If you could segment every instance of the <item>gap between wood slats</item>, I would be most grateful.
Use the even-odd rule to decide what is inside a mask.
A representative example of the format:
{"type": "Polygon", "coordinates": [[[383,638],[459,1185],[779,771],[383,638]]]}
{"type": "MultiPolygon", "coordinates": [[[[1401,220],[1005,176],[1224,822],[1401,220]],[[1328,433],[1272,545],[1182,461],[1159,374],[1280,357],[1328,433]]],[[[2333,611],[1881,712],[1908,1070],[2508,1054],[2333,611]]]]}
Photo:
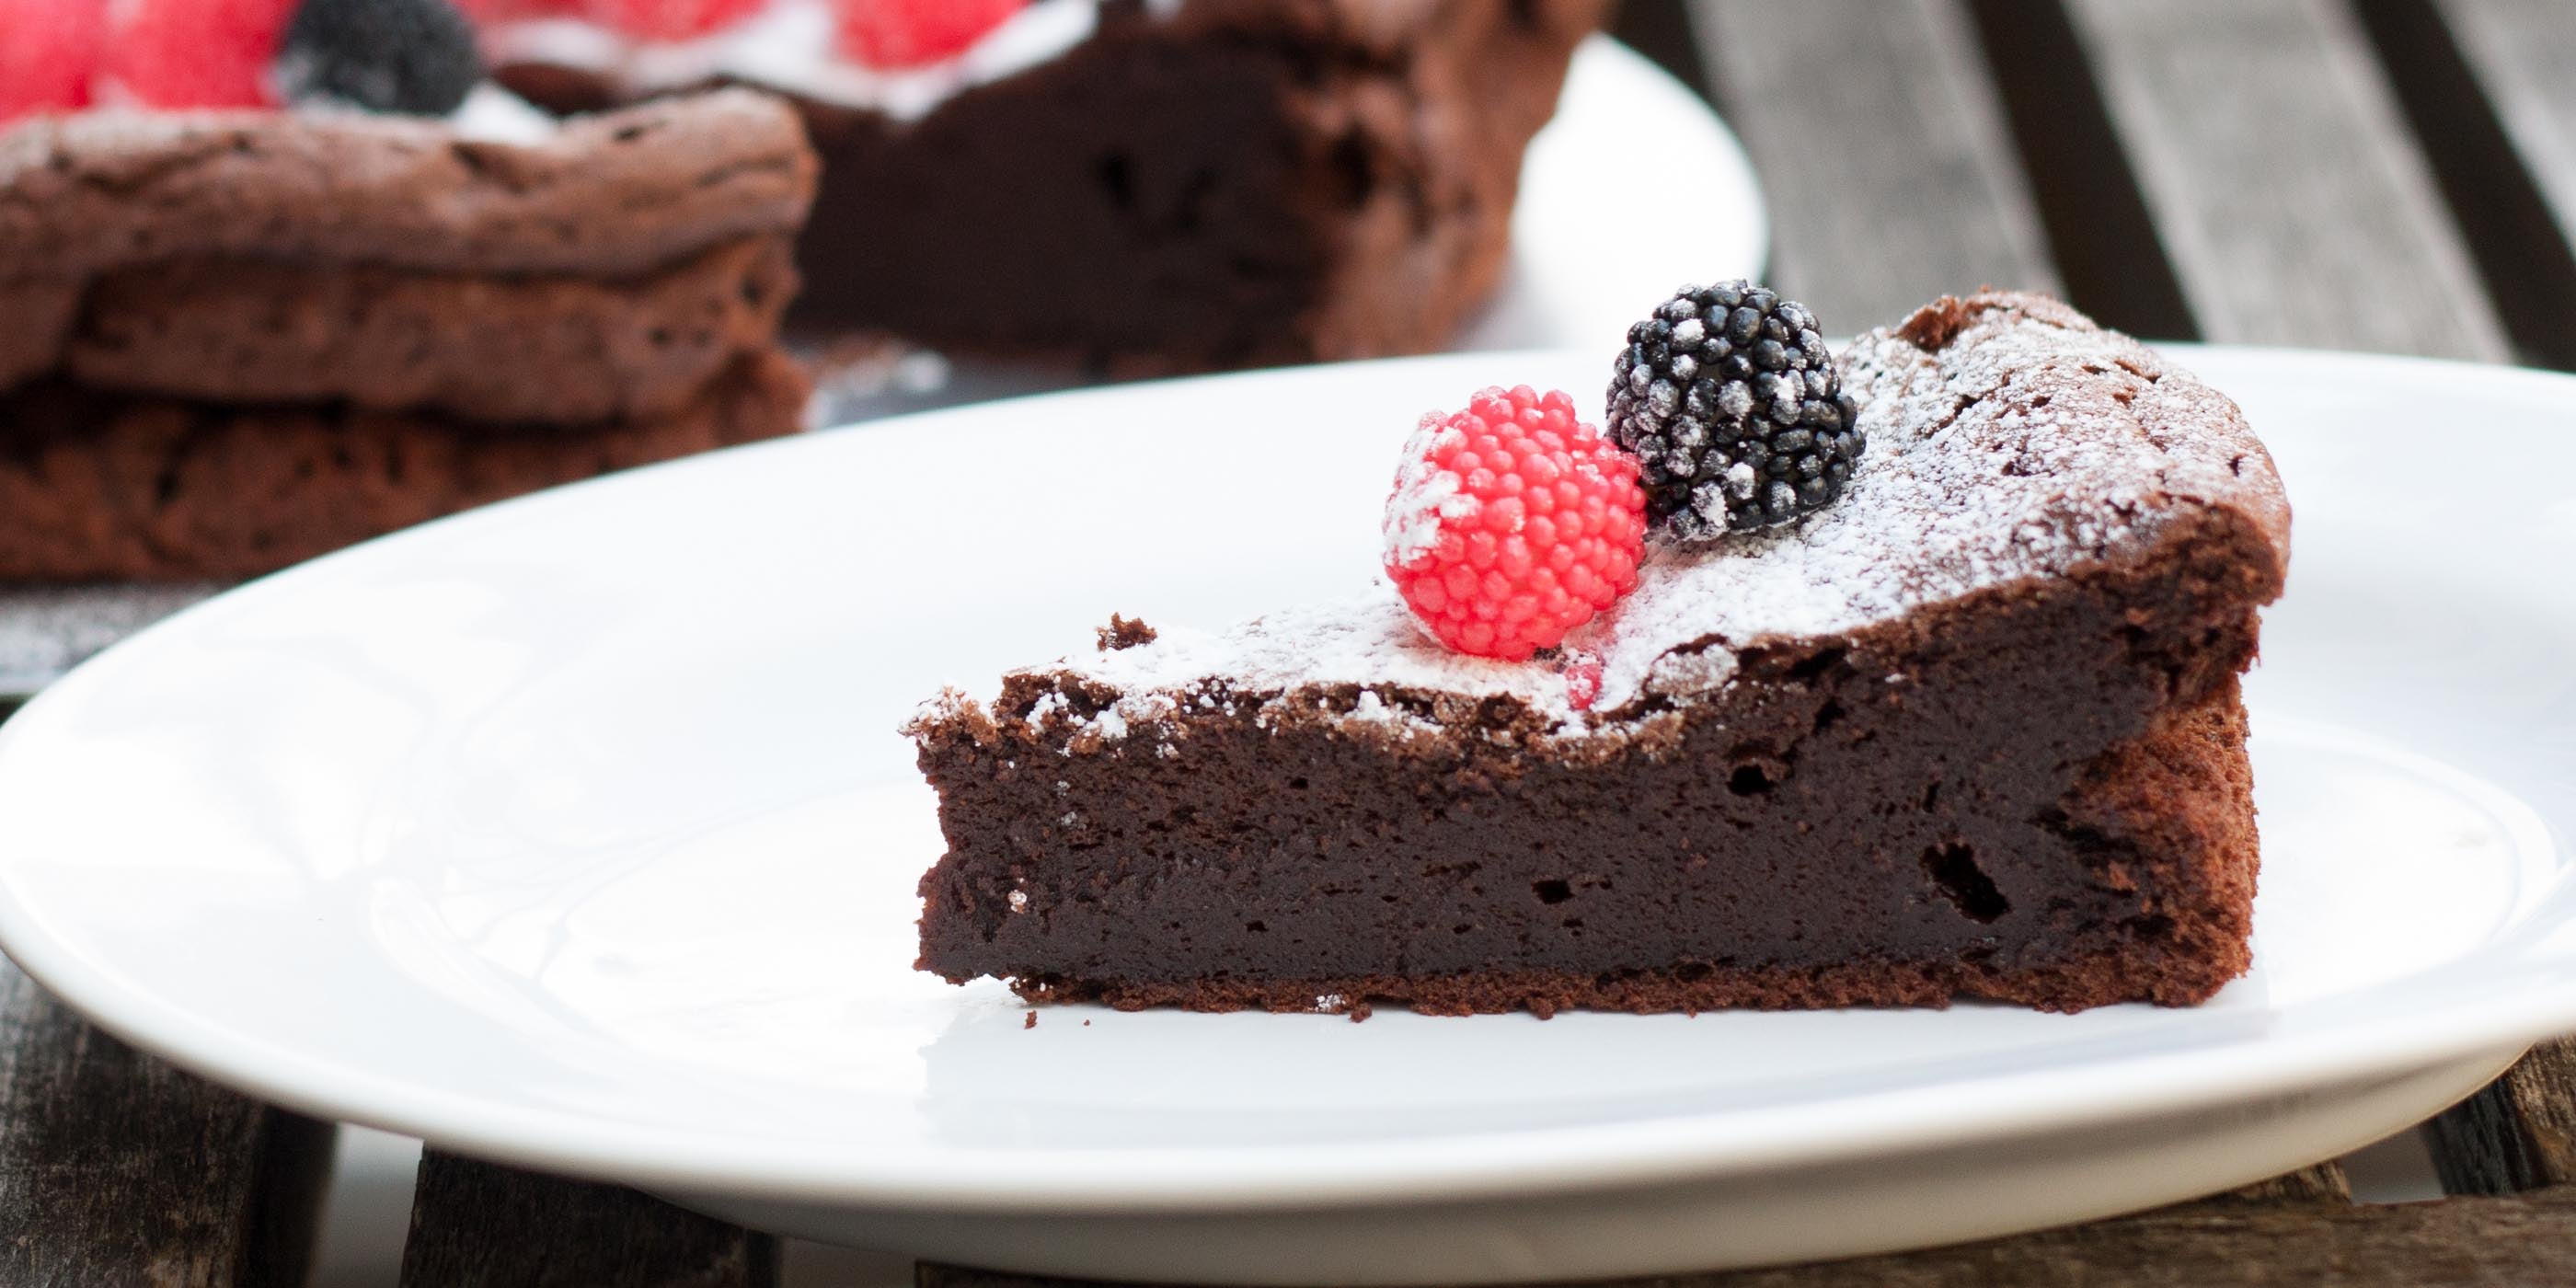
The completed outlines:
{"type": "Polygon", "coordinates": [[[781,1270],[777,1239],[686,1211],[622,1186],[558,1178],[427,1149],[422,1153],[401,1274],[402,1288],[776,1288],[781,1270]]]}
{"type": "MultiPolygon", "coordinates": [[[[2576,226],[2576,211],[2563,223],[2555,217],[2538,179],[2513,141],[2494,98],[2470,64],[2456,32],[2429,0],[2355,0],[2355,12],[2372,42],[2455,219],[2460,223],[2477,270],[2522,361],[2576,370],[2576,248],[2571,248],[2568,229],[2576,226]]],[[[2576,5],[2564,17],[2576,25],[2576,5]]]]}
{"type": "Polygon", "coordinates": [[[2036,201],[2046,237],[2071,303],[2108,326],[2150,339],[2191,340],[2200,336],[2177,274],[2168,261],[2140,187],[2072,24],[2057,0],[1967,0],[2036,201]]]}

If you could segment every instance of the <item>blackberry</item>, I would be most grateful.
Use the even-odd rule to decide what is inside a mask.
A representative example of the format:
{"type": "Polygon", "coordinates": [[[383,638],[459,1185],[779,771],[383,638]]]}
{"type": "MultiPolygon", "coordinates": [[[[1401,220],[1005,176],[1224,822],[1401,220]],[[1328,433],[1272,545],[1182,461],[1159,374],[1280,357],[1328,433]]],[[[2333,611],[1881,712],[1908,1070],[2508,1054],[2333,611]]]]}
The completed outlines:
{"type": "Polygon", "coordinates": [[[1639,458],[1650,523],[1669,540],[1693,541],[1785,523],[1829,505],[1842,493],[1865,447],[1856,412],[1808,309],[1768,290],[1739,280],[1706,287],[1686,286],[1630,330],[1608,392],[1607,434],[1639,458]]]}
{"type": "Polygon", "coordinates": [[[443,116],[457,108],[484,74],[473,25],[451,0],[301,0],[283,35],[275,69],[281,96],[290,102],[330,102],[382,112],[443,116]]]}

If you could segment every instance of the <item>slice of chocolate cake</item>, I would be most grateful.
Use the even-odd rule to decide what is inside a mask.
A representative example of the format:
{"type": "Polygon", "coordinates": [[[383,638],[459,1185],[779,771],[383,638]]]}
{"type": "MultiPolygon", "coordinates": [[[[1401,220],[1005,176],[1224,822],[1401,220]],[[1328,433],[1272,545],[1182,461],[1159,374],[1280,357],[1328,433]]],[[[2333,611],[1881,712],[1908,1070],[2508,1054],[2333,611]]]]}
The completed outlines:
{"type": "Polygon", "coordinates": [[[1854,345],[1841,367],[1869,447],[1839,504],[1784,527],[1650,554],[1633,593],[1538,660],[1501,663],[1444,650],[1388,591],[1342,606],[1281,611],[1213,636],[1118,622],[1095,655],[1010,674],[991,703],[945,693],[912,723],[950,850],[924,878],[920,967],[953,980],[1003,976],[1025,997],[1208,1009],[1354,1007],[1394,999],[1426,1012],[1942,1004],[1963,995],[2065,1011],[2124,1001],[2196,1003],[2245,970],[2258,855],[2238,675],[2256,655],[2258,610],[2283,588],[2290,517],[2269,458],[2230,402],[2142,347],[2045,298],[1992,294],[1940,302],[1854,345]]]}
{"type": "Polygon", "coordinates": [[[961,5],[898,50],[884,48],[890,7],[867,0],[749,0],[733,24],[663,40],[557,19],[491,23],[486,43],[500,78],[549,106],[586,109],[719,79],[784,93],[802,110],[824,163],[816,214],[800,248],[802,326],[891,333],[953,353],[1078,364],[1126,373],[1205,369],[1433,351],[1495,287],[1504,262],[1524,149],[1552,113],[1574,49],[1607,9],[1606,0],[1044,0],[961,5]]]}
{"type": "Polygon", "coordinates": [[[248,576],[464,506],[624,466],[798,429],[810,381],[777,345],[778,322],[796,288],[791,249],[812,198],[816,166],[796,115],[777,99],[732,89],[551,125],[515,142],[474,136],[446,120],[305,111],[103,111],[32,120],[0,131],[0,343],[0,580],[248,576]]]}

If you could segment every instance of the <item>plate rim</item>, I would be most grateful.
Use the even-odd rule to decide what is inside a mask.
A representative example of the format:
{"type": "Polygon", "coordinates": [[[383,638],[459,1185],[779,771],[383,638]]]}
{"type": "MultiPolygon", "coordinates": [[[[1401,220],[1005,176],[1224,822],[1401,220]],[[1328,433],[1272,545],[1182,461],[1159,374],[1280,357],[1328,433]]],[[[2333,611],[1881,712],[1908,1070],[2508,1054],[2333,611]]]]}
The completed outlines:
{"type": "MultiPolygon", "coordinates": [[[[24,900],[8,851],[0,849],[0,944],[30,977],[110,1034],[192,1072],[297,1111],[398,1131],[470,1154],[649,1186],[891,1207],[954,1210],[1209,1211],[1628,1186],[1797,1167],[2207,1106],[2413,1067],[2576,1029],[2576,969],[2528,989],[2345,1023],[2287,1046],[2271,1043],[2154,1053],[2094,1067],[2080,1078],[2045,1072],[1979,1079],[1971,1113],[1946,1103],[1963,1083],[1935,1084],[1814,1103],[1382,1143],[1272,1146],[1218,1151],[1155,1149],[884,1149],[867,1156],[678,1127],[567,1121],[560,1111],[501,1105],[371,1073],[352,1078],[300,1053],[205,1024],[127,980],[113,963],[91,962],[50,930],[45,910],[24,900]]],[[[2576,403],[2576,375],[2337,351],[2160,344],[2187,365],[2289,364],[2310,381],[2375,369],[2422,381],[2475,377],[2576,403]]],[[[293,569],[188,609],[101,654],[0,726],[0,768],[38,739],[78,697],[208,614],[304,574],[293,569]]],[[[1183,383],[1312,380],[1344,367],[1490,365],[1511,356],[1479,353],[1221,375],[1033,396],[1057,399],[1119,399],[1140,388],[1183,383]]],[[[701,456],[502,503],[493,510],[556,504],[556,494],[626,486],[636,475],[694,468],[701,456]]],[[[371,551],[479,518],[469,513],[339,552],[304,568],[375,558],[371,551]]],[[[871,423],[870,429],[992,413],[996,402],[871,423]]],[[[802,437],[717,453],[795,452],[814,440],[802,437]]],[[[0,803],[12,795],[0,773],[0,803]]]]}

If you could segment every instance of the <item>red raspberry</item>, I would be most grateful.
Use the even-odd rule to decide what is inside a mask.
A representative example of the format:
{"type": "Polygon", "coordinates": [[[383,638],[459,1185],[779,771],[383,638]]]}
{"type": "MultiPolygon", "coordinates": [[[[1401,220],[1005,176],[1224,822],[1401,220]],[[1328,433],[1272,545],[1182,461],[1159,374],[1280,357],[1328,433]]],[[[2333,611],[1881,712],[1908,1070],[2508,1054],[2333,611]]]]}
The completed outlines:
{"type": "Polygon", "coordinates": [[[1408,444],[1384,515],[1384,567],[1418,620],[1447,646],[1468,654],[1518,661],[1551,646],[1635,587],[1643,551],[1645,501],[1637,460],[1576,419],[1572,402],[1562,391],[1540,395],[1525,387],[1483,390],[1462,413],[1426,415],[1408,444]]]}
{"type": "Polygon", "coordinates": [[[148,106],[166,108],[271,106],[276,102],[269,72],[297,0],[124,0],[112,7],[104,72],[135,100],[148,106]]]}
{"type": "Polygon", "coordinates": [[[740,22],[765,7],[768,0],[586,0],[590,16],[599,23],[646,41],[677,42],[705,36],[740,22]]]}
{"type": "Polygon", "coordinates": [[[838,0],[838,48],[845,58],[879,68],[915,67],[945,60],[968,49],[981,37],[1026,6],[1027,0],[838,0]]]}
{"type": "Polygon", "coordinates": [[[105,25],[105,0],[8,0],[6,21],[0,21],[0,123],[40,110],[81,108],[90,102],[90,84],[101,54],[105,25]]]}

